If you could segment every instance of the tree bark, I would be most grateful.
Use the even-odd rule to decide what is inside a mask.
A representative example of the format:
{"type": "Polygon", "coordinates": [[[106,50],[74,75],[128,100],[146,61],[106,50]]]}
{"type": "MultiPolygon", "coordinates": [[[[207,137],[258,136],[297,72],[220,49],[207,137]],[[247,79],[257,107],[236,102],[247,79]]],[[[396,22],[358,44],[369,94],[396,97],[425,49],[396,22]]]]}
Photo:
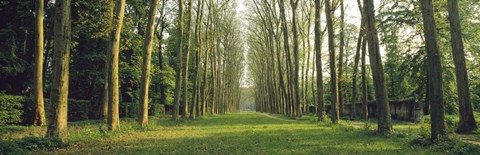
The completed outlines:
{"type": "Polygon", "coordinates": [[[34,98],[36,105],[35,116],[33,125],[40,126],[46,126],[46,121],[45,114],[43,88],[43,73],[44,41],[44,0],[36,0],[36,33],[35,44],[36,48],[35,57],[35,71],[34,98]]]}
{"type": "Polygon", "coordinates": [[[296,11],[298,3],[298,0],[290,0],[291,5],[292,9],[292,23],[293,43],[293,49],[294,69],[292,74],[293,78],[293,87],[295,95],[294,97],[294,101],[296,112],[296,117],[302,117],[301,103],[300,99],[299,90],[300,92],[299,83],[299,50],[298,35],[297,28],[296,15],[296,11]]]}
{"type": "Polygon", "coordinates": [[[458,11],[458,0],[448,0],[448,7],[450,26],[452,53],[454,61],[456,77],[458,95],[459,103],[460,121],[457,130],[458,133],[469,133],[477,129],[477,127],[473,113],[473,110],[470,96],[469,87],[469,82],[468,77],[465,60],[465,54],[462,37],[460,19],[458,11]]]}
{"type": "Polygon", "coordinates": [[[341,17],[340,18],[340,42],[339,53],[338,72],[338,95],[339,111],[339,115],[342,116],[343,116],[344,104],[343,99],[342,82],[343,66],[344,60],[344,56],[345,50],[344,52],[345,42],[345,38],[344,29],[345,21],[344,4],[344,0],[340,0],[341,17]]]}
{"type": "Polygon", "coordinates": [[[173,119],[178,121],[179,117],[180,105],[180,101],[181,93],[180,95],[181,90],[181,86],[182,80],[181,82],[182,77],[183,63],[183,57],[182,50],[183,44],[182,46],[183,40],[183,0],[178,0],[178,14],[179,12],[178,19],[177,42],[177,49],[176,47],[177,53],[177,63],[176,74],[175,87],[174,98],[173,115],[173,119]]]}
{"type": "Polygon", "coordinates": [[[187,41],[185,48],[186,55],[185,56],[183,75],[182,87],[183,92],[182,95],[183,99],[182,106],[183,107],[182,112],[182,118],[188,118],[189,114],[188,95],[188,80],[189,66],[190,50],[190,46],[191,46],[190,42],[191,32],[190,34],[191,28],[191,20],[192,0],[188,0],[188,6],[186,11],[187,15],[187,19],[186,32],[185,31],[186,37],[186,43],[187,41]]]}
{"type": "Polygon", "coordinates": [[[321,13],[320,8],[321,8],[321,4],[320,0],[315,0],[315,18],[314,29],[315,37],[314,35],[315,41],[314,45],[316,64],[316,70],[317,81],[316,79],[317,85],[317,115],[319,120],[323,122],[324,114],[324,109],[323,88],[323,73],[322,69],[321,50],[322,42],[320,29],[321,25],[320,20],[321,13]]]}
{"type": "Polygon", "coordinates": [[[434,16],[433,11],[433,7],[432,0],[422,0],[421,3],[421,7],[423,19],[424,35],[425,35],[428,66],[427,73],[428,71],[429,98],[429,103],[431,107],[431,137],[432,141],[435,140],[441,136],[446,136],[446,131],[444,111],[443,86],[442,88],[442,73],[441,58],[440,53],[438,47],[436,36],[436,28],[434,16]]]}
{"type": "Polygon", "coordinates": [[[201,26],[203,14],[203,9],[204,5],[203,4],[204,0],[198,0],[197,8],[196,23],[195,31],[196,37],[196,45],[195,58],[194,75],[195,79],[193,89],[192,104],[190,114],[191,112],[190,118],[195,119],[199,112],[198,103],[200,100],[200,90],[199,88],[200,84],[199,71],[201,59],[202,46],[201,43],[201,26]]]}
{"type": "Polygon", "coordinates": [[[47,137],[59,138],[62,142],[66,142],[67,138],[67,107],[69,79],[69,72],[71,31],[70,15],[71,1],[69,0],[62,1],[57,1],[55,4],[55,12],[54,33],[55,37],[54,42],[55,42],[54,46],[53,69],[51,92],[50,96],[51,108],[49,116],[48,126],[47,131],[47,137]]]}
{"type": "Polygon", "coordinates": [[[378,127],[377,129],[379,133],[387,133],[392,131],[392,126],[391,121],[390,110],[388,100],[388,96],[385,84],[383,66],[380,53],[378,37],[375,20],[375,14],[373,0],[364,0],[364,6],[366,25],[366,31],[368,42],[370,64],[372,71],[374,82],[375,93],[378,110],[378,127]]]}
{"type": "Polygon", "coordinates": [[[332,122],[336,124],[339,120],[340,118],[339,114],[338,93],[337,68],[336,70],[336,68],[335,49],[333,23],[333,19],[332,14],[333,12],[331,8],[331,0],[327,0],[325,3],[325,13],[327,22],[328,36],[329,53],[330,63],[329,61],[330,69],[330,73],[331,77],[330,81],[331,85],[330,88],[332,101],[331,102],[331,116],[332,122]]]}
{"type": "Polygon", "coordinates": [[[143,59],[142,68],[141,85],[140,94],[140,98],[138,118],[138,122],[141,127],[146,127],[148,124],[148,111],[149,97],[148,90],[149,92],[150,78],[151,62],[151,58],[153,47],[154,36],[155,30],[154,25],[155,27],[155,18],[159,1],[160,0],[151,0],[150,5],[150,9],[147,27],[146,31],[147,35],[145,38],[143,46],[143,52],[142,61],[143,59]]]}
{"type": "Polygon", "coordinates": [[[119,71],[118,65],[119,63],[120,41],[120,37],[123,21],[125,9],[125,0],[115,0],[115,12],[113,20],[113,28],[110,33],[111,53],[109,61],[110,62],[109,67],[110,70],[109,75],[109,81],[108,86],[109,88],[108,93],[109,97],[108,102],[109,100],[108,111],[108,119],[107,121],[109,130],[113,131],[119,129],[119,79],[118,75],[119,71]]]}

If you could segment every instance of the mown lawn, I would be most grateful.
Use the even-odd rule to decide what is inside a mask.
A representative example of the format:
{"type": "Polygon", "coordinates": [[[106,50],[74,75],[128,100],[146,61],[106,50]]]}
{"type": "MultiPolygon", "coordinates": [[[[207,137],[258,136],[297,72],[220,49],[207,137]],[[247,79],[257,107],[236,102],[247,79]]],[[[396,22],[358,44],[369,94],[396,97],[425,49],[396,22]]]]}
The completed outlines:
{"type": "MultiPolygon", "coordinates": [[[[69,127],[69,147],[52,150],[36,150],[35,153],[46,154],[56,153],[61,154],[182,154],[428,154],[437,153],[425,147],[418,147],[410,145],[409,143],[421,126],[403,122],[393,126],[403,133],[386,137],[372,134],[372,130],[365,130],[373,127],[360,122],[350,121],[343,121],[338,125],[333,125],[329,123],[319,123],[313,120],[313,116],[306,116],[302,119],[294,121],[281,120],[285,118],[274,119],[258,113],[229,113],[229,114],[204,117],[197,120],[185,120],[177,123],[167,118],[150,120],[150,126],[146,129],[139,129],[133,120],[122,120],[121,131],[112,133],[105,131],[106,127],[102,121],[88,121],[71,123],[69,127]]],[[[45,129],[38,127],[11,127],[2,129],[2,139],[16,139],[26,135],[41,136],[45,129]]]]}

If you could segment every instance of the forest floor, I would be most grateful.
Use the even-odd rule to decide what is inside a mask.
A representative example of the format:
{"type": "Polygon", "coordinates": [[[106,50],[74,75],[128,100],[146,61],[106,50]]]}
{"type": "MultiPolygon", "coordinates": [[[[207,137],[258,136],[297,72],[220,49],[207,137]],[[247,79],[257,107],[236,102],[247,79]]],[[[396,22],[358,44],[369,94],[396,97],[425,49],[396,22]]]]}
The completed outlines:
{"type": "MultiPolygon", "coordinates": [[[[273,115],[251,112],[231,113],[221,115],[206,116],[195,120],[185,120],[177,122],[164,118],[151,118],[149,128],[139,130],[134,119],[121,120],[121,131],[107,132],[103,121],[82,121],[69,124],[69,146],[61,148],[48,150],[42,149],[25,153],[44,154],[180,154],[439,154],[430,148],[409,144],[412,140],[416,138],[422,129],[422,125],[405,122],[394,122],[395,133],[389,136],[382,136],[372,133],[376,122],[372,121],[363,122],[357,121],[342,121],[337,125],[327,122],[317,122],[314,115],[306,115],[300,119],[293,120],[281,115],[273,115]]],[[[45,132],[45,127],[23,127],[15,126],[10,128],[4,127],[0,128],[1,139],[17,139],[27,136],[42,136],[45,132]]]]}

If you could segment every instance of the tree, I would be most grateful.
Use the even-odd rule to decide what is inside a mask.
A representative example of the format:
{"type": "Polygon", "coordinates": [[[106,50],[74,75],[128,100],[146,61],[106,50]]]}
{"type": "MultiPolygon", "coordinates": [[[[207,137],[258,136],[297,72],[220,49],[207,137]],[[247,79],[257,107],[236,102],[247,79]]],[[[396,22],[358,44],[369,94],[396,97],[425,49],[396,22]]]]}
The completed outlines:
{"type": "Polygon", "coordinates": [[[147,30],[146,29],[147,35],[144,40],[143,51],[142,75],[141,80],[140,99],[138,119],[138,123],[139,123],[141,127],[146,127],[148,124],[148,108],[149,98],[148,94],[150,82],[151,59],[153,45],[155,29],[155,18],[159,1],[160,0],[151,0],[150,5],[150,10],[148,19],[147,30]]]}
{"type": "Polygon", "coordinates": [[[126,0],[115,0],[115,12],[112,25],[112,29],[110,33],[110,41],[111,51],[110,56],[108,61],[110,62],[109,67],[110,70],[109,75],[108,88],[109,86],[108,94],[109,98],[108,99],[109,102],[108,107],[108,119],[107,121],[108,125],[108,129],[112,131],[119,129],[119,80],[118,73],[119,69],[118,66],[119,62],[120,44],[120,38],[125,10],[125,6],[126,0]]]}
{"type": "Polygon", "coordinates": [[[296,117],[301,117],[302,115],[300,98],[299,93],[300,89],[299,88],[299,57],[298,59],[299,52],[298,37],[296,17],[296,9],[298,5],[298,0],[290,0],[291,5],[292,9],[292,23],[293,43],[293,47],[294,69],[292,74],[293,78],[294,92],[294,104],[296,104],[296,117]]]}
{"type": "Polygon", "coordinates": [[[376,100],[378,108],[378,129],[377,129],[379,133],[386,133],[391,132],[392,128],[390,112],[387,90],[386,89],[384,75],[383,66],[380,53],[378,37],[377,31],[375,23],[375,14],[373,0],[364,0],[364,5],[366,29],[366,37],[368,41],[368,44],[370,64],[373,76],[376,100]]]}
{"type": "Polygon", "coordinates": [[[36,40],[35,44],[36,48],[35,57],[35,76],[34,95],[34,99],[36,104],[35,117],[33,125],[42,126],[46,125],[46,120],[45,116],[43,90],[43,68],[44,36],[43,24],[44,20],[44,0],[36,0],[36,40]]]}
{"type": "Polygon", "coordinates": [[[188,82],[189,64],[190,52],[191,40],[190,42],[191,33],[192,13],[192,0],[188,0],[188,6],[186,11],[187,17],[187,22],[185,36],[186,34],[186,43],[187,41],[184,51],[186,52],[185,56],[184,65],[183,76],[182,87],[183,85],[182,91],[183,89],[182,98],[183,96],[182,109],[182,118],[187,118],[189,110],[188,109],[188,92],[187,88],[188,82]]]}
{"type": "Polygon", "coordinates": [[[442,136],[446,136],[446,131],[444,111],[443,89],[442,84],[442,70],[441,66],[440,53],[438,47],[436,36],[436,28],[434,16],[433,11],[433,7],[432,0],[425,0],[421,1],[421,7],[423,19],[424,34],[425,36],[428,65],[427,73],[428,71],[428,101],[431,107],[431,137],[432,141],[442,136]]]}
{"type": "Polygon", "coordinates": [[[195,56],[194,77],[195,77],[194,82],[193,91],[193,95],[191,103],[191,109],[190,114],[191,112],[190,118],[195,119],[198,114],[199,116],[200,110],[198,106],[200,101],[200,87],[199,89],[200,83],[200,78],[199,73],[201,58],[202,47],[201,40],[201,29],[203,14],[204,0],[198,0],[197,3],[197,13],[196,18],[195,35],[196,33],[195,42],[196,46],[195,56]]]}
{"type": "Polygon", "coordinates": [[[451,42],[453,59],[454,59],[456,77],[459,105],[460,118],[460,122],[456,132],[463,133],[468,133],[474,131],[477,127],[473,113],[469,89],[469,83],[466,66],[465,59],[465,55],[462,37],[462,33],[461,28],[460,19],[458,11],[458,0],[448,0],[448,9],[450,25],[451,42]]]}
{"type": "Polygon", "coordinates": [[[183,44],[182,46],[183,40],[182,42],[183,34],[183,0],[178,0],[178,20],[177,45],[176,51],[177,55],[177,64],[178,64],[176,69],[175,92],[174,97],[173,118],[175,120],[179,120],[180,101],[181,84],[183,63],[183,56],[182,52],[183,44]]]}
{"type": "Polygon", "coordinates": [[[338,72],[338,95],[339,111],[339,115],[342,116],[343,116],[344,104],[343,98],[342,81],[343,67],[345,51],[344,52],[345,44],[345,11],[344,0],[340,0],[340,8],[341,12],[340,23],[340,42],[339,53],[338,72]]]}
{"type": "MultiPolygon", "coordinates": [[[[108,43],[105,53],[105,58],[106,56],[105,63],[104,82],[102,104],[102,114],[101,114],[103,119],[108,119],[109,91],[109,84],[108,86],[109,80],[109,74],[110,70],[109,65],[110,64],[109,60],[111,56],[112,44],[113,43],[109,42],[108,43]]],[[[108,0],[108,21],[110,25],[108,25],[109,29],[110,32],[113,28],[111,24],[113,23],[114,9],[114,0],[108,0]]],[[[112,37],[109,35],[105,36],[108,37],[112,37]]],[[[111,39],[108,40],[111,41],[111,39]]]]}
{"type": "Polygon", "coordinates": [[[51,137],[58,138],[64,142],[67,140],[67,108],[69,72],[70,53],[71,29],[70,18],[70,14],[71,0],[65,0],[63,1],[57,1],[55,4],[55,12],[54,33],[55,37],[54,44],[53,70],[51,92],[50,96],[51,108],[49,116],[48,126],[47,131],[47,137],[51,137]]]}
{"type": "Polygon", "coordinates": [[[314,47],[315,53],[316,65],[317,73],[316,71],[317,79],[317,103],[318,101],[317,110],[317,115],[318,117],[321,122],[324,117],[324,109],[323,88],[323,76],[321,54],[321,40],[322,42],[320,29],[321,25],[320,20],[321,13],[320,8],[322,7],[321,4],[320,0],[315,0],[315,20],[314,26],[315,40],[314,47]]]}
{"type": "Polygon", "coordinates": [[[331,86],[330,85],[331,97],[332,101],[331,102],[331,116],[332,122],[337,123],[339,123],[338,122],[340,118],[339,114],[338,95],[338,89],[337,72],[335,60],[335,49],[333,23],[333,18],[332,16],[333,12],[331,6],[332,5],[331,0],[327,0],[325,3],[325,13],[327,22],[328,36],[329,53],[330,63],[329,61],[330,67],[330,76],[331,76],[330,80],[331,86]]]}

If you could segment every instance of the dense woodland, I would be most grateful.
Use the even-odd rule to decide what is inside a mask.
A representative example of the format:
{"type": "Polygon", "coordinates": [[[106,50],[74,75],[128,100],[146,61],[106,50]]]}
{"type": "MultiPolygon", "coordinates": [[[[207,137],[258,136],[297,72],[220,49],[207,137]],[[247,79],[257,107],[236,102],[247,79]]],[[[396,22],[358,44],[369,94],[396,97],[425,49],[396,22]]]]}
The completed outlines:
{"type": "Polygon", "coordinates": [[[402,109],[422,121],[421,116],[428,118],[429,134],[427,138],[433,142],[453,134],[478,133],[475,114],[480,112],[480,38],[480,3],[475,0],[296,0],[251,0],[247,1],[225,0],[39,0],[8,0],[0,2],[0,126],[18,125],[46,127],[44,136],[68,142],[69,124],[74,121],[101,120],[100,126],[106,125],[106,132],[121,131],[124,118],[134,118],[140,129],[153,128],[157,125],[158,118],[166,117],[178,123],[189,120],[197,120],[217,115],[243,111],[252,111],[281,115],[296,121],[312,117],[317,122],[329,122],[341,125],[343,120],[366,121],[372,118],[376,120],[376,133],[383,135],[394,134],[396,109],[402,109]],[[458,121],[451,122],[447,116],[454,116],[458,121]],[[410,107],[405,110],[400,104],[410,107]],[[149,119],[154,119],[153,126],[149,119]]]}

